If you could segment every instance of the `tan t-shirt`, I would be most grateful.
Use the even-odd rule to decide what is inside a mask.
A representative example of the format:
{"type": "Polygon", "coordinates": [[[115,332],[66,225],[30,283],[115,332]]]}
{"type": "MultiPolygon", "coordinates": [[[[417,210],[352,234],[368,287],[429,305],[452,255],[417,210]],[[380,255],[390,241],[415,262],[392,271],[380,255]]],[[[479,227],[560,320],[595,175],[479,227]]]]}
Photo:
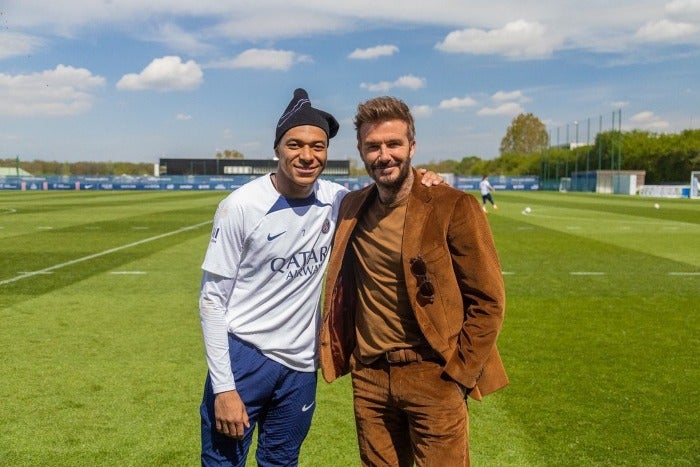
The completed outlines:
{"type": "Polygon", "coordinates": [[[409,302],[402,265],[401,248],[407,202],[407,198],[394,205],[383,205],[377,196],[375,201],[359,220],[350,244],[355,257],[355,265],[354,272],[359,291],[356,313],[357,346],[355,354],[364,364],[370,363],[383,353],[392,350],[423,345],[424,341],[409,302]]]}

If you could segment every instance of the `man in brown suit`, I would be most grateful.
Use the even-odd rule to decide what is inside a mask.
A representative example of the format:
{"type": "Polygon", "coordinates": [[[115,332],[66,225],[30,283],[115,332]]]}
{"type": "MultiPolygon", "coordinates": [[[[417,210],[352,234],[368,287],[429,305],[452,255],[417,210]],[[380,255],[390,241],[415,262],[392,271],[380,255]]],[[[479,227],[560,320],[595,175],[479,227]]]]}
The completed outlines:
{"type": "Polygon", "coordinates": [[[342,203],[327,273],[320,344],[321,369],[328,383],[349,372],[352,376],[355,418],[362,465],[370,466],[389,465],[469,465],[467,394],[477,400],[509,383],[495,344],[504,318],[505,294],[500,266],[489,225],[475,197],[445,185],[429,188],[422,186],[410,164],[416,147],[413,117],[405,103],[392,97],[379,97],[360,104],[355,120],[360,155],[375,184],[348,194],[342,203]]]}

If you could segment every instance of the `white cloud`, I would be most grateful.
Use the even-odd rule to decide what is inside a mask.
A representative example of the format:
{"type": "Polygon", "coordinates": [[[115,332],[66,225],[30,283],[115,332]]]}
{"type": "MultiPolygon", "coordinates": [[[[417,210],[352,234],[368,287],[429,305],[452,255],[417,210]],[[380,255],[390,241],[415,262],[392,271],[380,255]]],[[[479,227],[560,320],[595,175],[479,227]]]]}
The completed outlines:
{"type": "Polygon", "coordinates": [[[131,0],[125,1],[103,0],[21,0],[3,4],[4,18],[11,18],[13,30],[27,32],[32,29],[38,37],[57,35],[76,38],[83,31],[96,29],[117,30],[141,37],[155,26],[161,39],[175,49],[195,53],[208,47],[219,48],[233,41],[272,41],[288,38],[311,38],[315,36],[377,29],[383,25],[389,27],[421,26],[455,29],[439,46],[451,52],[502,55],[512,58],[531,58],[546,57],[559,48],[594,50],[624,50],[634,46],[634,33],[640,25],[659,21],[661,14],[672,22],[700,23],[700,0],[672,0],[665,3],[658,0],[619,0],[615,2],[591,0],[584,5],[580,1],[562,0],[555,2],[515,2],[511,0],[491,0],[486,7],[475,7],[474,2],[457,2],[453,0],[433,0],[428,8],[424,0],[403,0],[399,9],[391,2],[369,2],[362,0],[331,2],[324,0],[260,0],[245,2],[223,2],[219,0],[131,0]],[[183,36],[178,38],[177,29],[182,30],[183,36]]]}
{"type": "Polygon", "coordinates": [[[104,86],[105,81],[104,77],[93,75],[88,69],[59,65],[54,69],[41,72],[23,75],[10,75],[0,73],[0,115],[25,117],[30,116],[69,116],[88,112],[92,107],[94,97],[90,90],[104,86]]]}
{"type": "Polygon", "coordinates": [[[515,116],[525,111],[521,104],[532,101],[531,99],[523,94],[521,90],[515,90],[513,91],[498,91],[491,96],[494,106],[481,108],[477,113],[477,115],[484,116],[515,116]]]}
{"type": "Polygon", "coordinates": [[[524,112],[524,110],[520,104],[514,102],[510,102],[499,105],[495,107],[485,107],[481,109],[477,112],[477,115],[484,116],[515,116],[519,114],[524,112]]]}
{"type": "Polygon", "coordinates": [[[415,118],[421,118],[428,117],[432,115],[432,109],[430,106],[426,105],[416,105],[411,108],[411,112],[415,118]]]}
{"type": "Polygon", "coordinates": [[[690,38],[700,31],[700,26],[683,22],[676,22],[665,19],[662,20],[649,22],[642,27],[636,32],[635,37],[643,41],[657,42],[658,41],[675,41],[690,38]]]}
{"type": "Polygon", "coordinates": [[[178,113],[175,118],[176,120],[181,121],[185,121],[192,120],[192,116],[188,114],[180,113],[178,113]]]}
{"type": "Polygon", "coordinates": [[[368,90],[372,92],[387,92],[394,88],[402,88],[414,90],[422,88],[426,86],[426,80],[423,78],[416,77],[412,75],[405,75],[392,82],[384,81],[377,83],[361,83],[360,87],[368,90]]]}
{"type": "Polygon", "coordinates": [[[25,34],[10,32],[0,32],[0,59],[11,57],[13,56],[28,55],[32,53],[43,45],[43,41],[37,37],[25,34]]]}
{"type": "Polygon", "coordinates": [[[646,122],[649,121],[654,118],[654,113],[650,111],[644,111],[636,114],[630,118],[630,121],[634,123],[646,122]]]}
{"type": "Polygon", "coordinates": [[[700,22],[700,0],[675,0],[666,4],[665,7],[666,12],[670,18],[681,21],[700,22]]]}
{"type": "Polygon", "coordinates": [[[413,89],[417,89],[425,87],[427,81],[423,78],[416,77],[412,75],[407,75],[399,78],[396,82],[396,87],[402,88],[413,89]]]}
{"type": "Polygon", "coordinates": [[[507,24],[501,29],[486,30],[471,28],[454,31],[448,34],[443,41],[437,44],[436,48],[444,52],[483,55],[500,55],[514,59],[528,59],[549,57],[557,47],[561,46],[562,40],[555,34],[549,32],[545,26],[537,22],[529,22],[521,19],[507,24]]]}
{"type": "Polygon", "coordinates": [[[262,69],[286,71],[296,64],[301,63],[309,63],[313,61],[309,56],[298,54],[292,51],[269,49],[248,49],[232,59],[228,60],[221,60],[207,65],[208,67],[217,68],[239,68],[262,69]]]}
{"type": "Polygon", "coordinates": [[[513,101],[523,103],[532,101],[527,97],[519,90],[505,92],[507,91],[499,91],[491,96],[492,100],[496,102],[504,102],[513,101]]]}
{"type": "Polygon", "coordinates": [[[477,105],[477,101],[467,95],[463,98],[459,98],[455,97],[441,101],[439,105],[439,109],[460,109],[477,105]]]}
{"type": "Polygon", "coordinates": [[[649,130],[664,130],[670,127],[670,123],[650,111],[644,111],[636,114],[631,117],[630,120],[634,128],[639,128],[649,130]]]}
{"type": "Polygon", "coordinates": [[[629,102],[625,101],[614,101],[609,103],[612,108],[618,109],[626,107],[628,104],[629,106],[629,102]]]}
{"type": "Polygon", "coordinates": [[[224,2],[213,0],[217,3],[216,7],[226,10],[217,16],[223,20],[210,30],[211,34],[236,40],[261,40],[278,39],[294,37],[308,37],[319,34],[334,33],[350,29],[352,22],[338,12],[335,3],[322,4],[315,6],[308,2],[298,2],[286,0],[281,5],[275,0],[271,3],[259,0],[252,2],[224,2]]]}
{"type": "Polygon", "coordinates": [[[117,89],[130,90],[146,90],[150,89],[160,91],[170,91],[189,90],[194,89],[200,86],[203,80],[203,73],[200,67],[195,61],[191,60],[183,63],[180,57],[176,56],[166,56],[154,60],[138,74],[133,73],[124,75],[116,84],[117,89]]]}
{"type": "Polygon", "coordinates": [[[355,49],[352,53],[348,55],[348,58],[353,59],[362,59],[360,60],[374,59],[385,56],[390,56],[398,52],[399,48],[394,45],[380,45],[374,47],[363,49],[355,49]]]}
{"type": "Polygon", "coordinates": [[[212,51],[216,48],[212,45],[207,43],[199,37],[201,35],[196,32],[190,32],[173,23],[165,23],[158,26],[156,31],[153,35],[152,40],[164,44],[171,49],[177,51],[186,53],[190,55],[204,54],[212,51]]]}

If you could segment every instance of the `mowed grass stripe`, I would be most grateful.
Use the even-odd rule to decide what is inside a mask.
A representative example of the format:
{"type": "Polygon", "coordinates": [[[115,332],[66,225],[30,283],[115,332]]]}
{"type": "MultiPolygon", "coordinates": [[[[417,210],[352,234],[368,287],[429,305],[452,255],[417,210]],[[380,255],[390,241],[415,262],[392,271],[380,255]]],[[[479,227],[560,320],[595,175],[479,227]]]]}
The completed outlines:
{"type": "Polygon", "coordinates": [[[12,278],[0,281],[0,286],[21,280],[27,279],[36,275],[48,273],[72,265],[97,258],[140,245],[167,237],[173,235],[196,229],[204,225],[212,223],[208,221],[193,225],[184,227],[180,229],[140,240],[132,243],[109,249],[102,251],[83,257],[53,265],[38,271],[26,272],[12,278]]]}
{"type": "Polygon", "coordinates": [[[520,211],[527,206],[531,207],[535,214],[538,207],[551,208],[555,207],[567,210],[574,218],[577,213],[588,210],[603,218],[609,215],[618,216],[622,220],[626,216],[643,217],[654,220],[688,222],[700,225],[700,210],[697,205],[698,200],[680,199],[666,199],[584,193],[571,193],[543,192],[538,191],[534,192],[496,192],[494,196],[497,202],[503,199],[510,203],[521,206],[520,211]],[[653,204],[660,204],[660,208],[656,209],[653,204]]]}
{"type": "MultiPolygon", "coordinates": [[[[696,270],[700,267],[700,207],[697,201],[676,199],[668,201],[669,209],[658,210],[648,207],[649,201],[643,198],[619,197],[620,201],[614,198],[589,195],[573,194],[573,198],[578,201],[575,208],[563,208],[572,194],[527,193],[523,194],[510,192],[497,194],[499,200],[505,200],[502,209],[488,216],[495,230],[506,219],[515,222],[520,234],[512,240],[520,240],[520,246],[526,249],[529,236],[536,228],[562,232],[578,237],[594,240],[627,250],[632,249],[659,257],[674,260],[696,270]],[[595,210],[596,200],[601,208],[606,208],[612,203],[624,205],[625,215],[595,210]],[[528,216],[521,213],[525,207],[532,207],[532,212],[528,216]]],[[[537,231],[536,237],[543,232],[537,231]]],[[[509,231],[504,237],[511,236],[509,231]]]]}
{"type": "MultiPolygon", "coordinates": [[[[696,269],[688,264],[662,258],[632,249],[624,248],[570,234],[541,228],[524,234],[510,235],[499,228],[494,231],[503,269],[511,273],[504,276],[508,297],[517,295],[564,297],[609,296],[626,296],[631,297],[657,295],[675,296],[689,293],[697,283],[697,276],[675,277],[668,273],[684,270],[692,272],[696,269]],[[596,274],[572,274],[572,272],[592,272],[596,274]]],[[[508,228],[507,232],[518,231],[508,228]]]]}
{"type": "Polygon", "coordinates": [[[0,209],[4,206],[14,209],[13,213],[0,217],[0,223],[4,228],[0,238],[30,234],[39,226],[50,226],[57,230],[80,226],[84,228],[98,226],[103,223],[114,223],[121,219],[125,220],[142,216],[154,222],[171,212],[186,212],[188,208],[197,211],[199,222],[212,217],[218,201],[224,197],[225,193],[210,192],[196,193],[168,192],[118,192],[106,194],[102,193],[94,194],[86,192],[78,192],[71,195],[58,195],[60,199],[54,200],[45,196],[34,196],[30,193],[16,193],[13,198],[0,197],[0,209]],[[51,219],[51,224],[47,223],[46,219],[51,219]]]}
{"type": "Polygon", "coordinates": [[[0,307],[13,302],[51,291],[103,271],[115,268],[140,256],[152,254],[152,245],[144,245],[144,239],[152,238],[157,248],[165,248],[177,242],[210,231],[205,227],[211,220],[218,201],[226,194],[220,193],[193,194],[189,196],[179,193],[129,192],[94,196],[85,192],[59,196],[58,200],[49,201],[46,196],[31,197],[23,193],[16,193],[14,198],[17,212],[11,215],[12,221],[3,232],[0,244],[0,279],[2,290],[0,297],[0,307]],[[40,215],[33,214],[32,203],[51,203],[62,207],[40,215]],[[61,272],[50,276],[35,274],[28,280],[23,280],[23,272],[54,271],[57,265],[61,272]],[[92,206],[99,200],[107,200],[109,207],[81,208],[81,200],[92,206]],[[51,223],[57,228],[38,231],[34,227],[51,223]],[[171,232],[178,232],[179,239],[171,239],[171,232]]]}

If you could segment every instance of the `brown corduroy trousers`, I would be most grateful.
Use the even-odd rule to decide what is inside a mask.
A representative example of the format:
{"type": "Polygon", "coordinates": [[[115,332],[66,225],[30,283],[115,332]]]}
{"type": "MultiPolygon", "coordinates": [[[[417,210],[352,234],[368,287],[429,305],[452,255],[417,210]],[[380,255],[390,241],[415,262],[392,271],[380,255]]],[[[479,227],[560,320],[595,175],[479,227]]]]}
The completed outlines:
{"type": "Polygon", "coordinates": [[[468,408],[461,389],[454,381],[442,376],[441,364],[431,360],[406,363],[391,364],[382,358],[367,366],[352,357],[352,379],[355,415],[360,455],[363,466],[417,466],[421,467],[438,466],[469,466],[468,421],[468,408]]]}

